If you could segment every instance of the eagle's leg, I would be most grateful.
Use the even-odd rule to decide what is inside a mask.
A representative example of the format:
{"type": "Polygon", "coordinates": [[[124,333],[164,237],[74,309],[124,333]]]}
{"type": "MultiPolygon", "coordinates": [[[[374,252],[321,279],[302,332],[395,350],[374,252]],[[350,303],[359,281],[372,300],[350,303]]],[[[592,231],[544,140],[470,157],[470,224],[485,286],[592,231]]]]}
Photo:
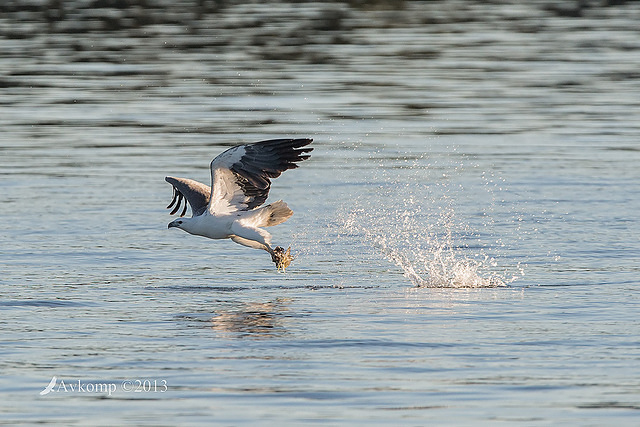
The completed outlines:
{"type": "Polygon", "coordinates": [[[237,243],[242,245],[265,250],[271,255],[273,261],[276,265],[277,269],[285,272],[293,259],[290,252],[290,247],[285,251],[283,247],[278,246],[272,249],[270,244],[271,236],[267,231],[256,227],[247,226],[239,221],[234,221],[230,229],[234,234],[230,238],[237,243]]]}

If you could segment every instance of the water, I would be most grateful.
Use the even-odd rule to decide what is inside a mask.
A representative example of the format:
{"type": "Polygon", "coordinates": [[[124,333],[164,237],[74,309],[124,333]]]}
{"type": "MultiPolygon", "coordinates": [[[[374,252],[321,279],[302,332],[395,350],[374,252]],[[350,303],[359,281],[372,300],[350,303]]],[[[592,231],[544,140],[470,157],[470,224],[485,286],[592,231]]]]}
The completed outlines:
{"type": "Polygon", "coordinates": [[[640,111],[638,3],[608,7],[593,3],[579,14],[573,3],[539,3],[405,2],[398,6],[354,7],[337,3],[234,5],[198,12],[187,1],[156,8],[104,8],[65,2],[65,19],[57,21],[55,9],[25,8],[1,6],[0,138],[2,186],[1,277],[0,424],[185,425],[353,425],[497,424],[514,425],[636,425],[640,407],[638,306],[640,111]],[[285,199],[296,213],[287,223],[272,229],[275,244],[290,245],[298,256],[285,275],[277,273],[266,254],[227,242],[209,241],[166,228],[171,189],[162,179],[168,174],[208,181],[208,161],[231,144],[290,135],[315,138],[313,158],[274,181],[270,200],[285,199]],[[53,392],[39,395],[55,375],[53,392]]]}

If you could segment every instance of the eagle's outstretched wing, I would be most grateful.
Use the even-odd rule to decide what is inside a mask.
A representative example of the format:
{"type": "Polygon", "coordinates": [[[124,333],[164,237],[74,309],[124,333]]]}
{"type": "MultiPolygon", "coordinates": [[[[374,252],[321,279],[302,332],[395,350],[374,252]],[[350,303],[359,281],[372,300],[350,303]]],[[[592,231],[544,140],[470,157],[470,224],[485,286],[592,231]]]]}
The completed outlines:
{"type": "Polygon", "coordinates": [[[166,209],[173,208],[171,215],[177,213],[181,206],[185,198],[184,207],[180,215],[181,217],[185,215],[187,210],[187,202],[191,206],[192,216],[196,216],[200,215],[206,211],[209,201],[211,193],[210,187],[197,181],[185,178],[179,178],[168,176],[164,179],[173,186],[173,199],[166,209]]]}
{"type": "MultiPolygon", "coordinates": [[[[311,143],[313,139],[275,139],[232,147],[214,158],[210,165],[212,182],[211,193],[208,202],[209,213],[228,213],[236,211],[251,210],[263,204],[267,199],[271,184],[271,178],[277,178],[284,171],[299,167],[296,163],[310,158],[308,154],[313,148],[305,147],[311,143]]],[[[187,198],[192,206],[194,204],[187,198]]]]}

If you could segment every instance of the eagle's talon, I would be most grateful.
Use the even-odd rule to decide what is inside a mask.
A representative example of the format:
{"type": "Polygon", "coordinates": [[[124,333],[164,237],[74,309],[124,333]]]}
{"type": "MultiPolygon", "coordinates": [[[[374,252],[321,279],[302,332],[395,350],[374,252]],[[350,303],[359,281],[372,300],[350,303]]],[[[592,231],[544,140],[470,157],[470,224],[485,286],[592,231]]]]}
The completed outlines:
{"type": "Polygon", "coordinates": [[[284,248],[278,246],[278,247],[274,248],[272,255],[272,259],[276,266],[278,271],[282,270],[283,273],[286,272],[286,268],[291,264],[291,262],[294,258],[290,252],[290,246],[285,252],[284,248]]]}

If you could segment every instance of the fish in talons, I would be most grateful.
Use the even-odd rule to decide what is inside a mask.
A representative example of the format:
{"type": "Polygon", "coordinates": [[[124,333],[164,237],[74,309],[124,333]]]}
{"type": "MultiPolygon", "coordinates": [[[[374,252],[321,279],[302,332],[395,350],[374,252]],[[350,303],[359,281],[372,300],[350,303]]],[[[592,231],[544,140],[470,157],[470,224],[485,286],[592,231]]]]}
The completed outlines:
{"type": "Polygon", "coordinates": [[[271,255],[272,256],[272,260],[276,265],[278,271],[286,272],[286,268],[288,268],[294,258],[291,254],[291,249],[290,247],[285,251],[283,247],[277,246],[273,251],[271,255]]]}

